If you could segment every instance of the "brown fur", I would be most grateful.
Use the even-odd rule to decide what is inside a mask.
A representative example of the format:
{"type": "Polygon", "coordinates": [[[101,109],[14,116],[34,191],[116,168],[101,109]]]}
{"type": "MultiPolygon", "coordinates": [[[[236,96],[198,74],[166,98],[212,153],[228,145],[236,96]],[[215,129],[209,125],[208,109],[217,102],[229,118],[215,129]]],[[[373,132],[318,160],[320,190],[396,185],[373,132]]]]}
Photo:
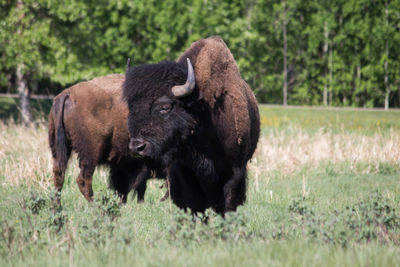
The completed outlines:
{"type": "MultiPolygon", "coordinates": [[[[243,140],[253,140],[253,146],[257,144],[259,130],[248,124],[259,120],[259,115],[257,101],[251,89],[242,78],[236,63],[229,49],[223,40],[217,36],[213,36],[206,39],[202,39],[195,42],[178,58],[177,63],[185,64],[186,58],[190,59],[194,67],[196,83],[204,98],[212,110],[225,116],[222,121],[235,123],[226,123],[225,133],[236,133],[236,139],[237,145],[241,144],[243,140]]],[[[250,150],[254,151],[255,147],[250,150]]],[[[230,145],[235,146],[235,144],[230,145]]]]}
{"type": "MultiPolygon", "coordinates": [[[[121,86],[125,79],[125,75],[113,74],[77,84],[65,90],[55,97],[49,116],[49,142],[54,160],[53,169],[55,190],[61,192],[67,162],[72,149],[78,154],[80,171],[77,181],[80,190],[87,200],[91,201],[93,196],[92,183],[92,176],[96,166],[100,164],[107,164],[111,166],[111,176],[125,175],[124,169],[133,171],[132,175],[137,175],[141,177],[135,181],[116,181],[111,177],[111,182],[121,196],[123,201],[126,201],[126,195],[132,187],[134,188],[147,179],[148,172],[140,161],[130,159],[128,150],[129,136],[126,125],[128,113],[128,108],[121,98],[121,86]],[[65,129],[66,145],[66,160],[62,158],[58,143],[63,136],[57,133],[64,128],[65,129]]],[[[121,179],[128,179],[126,176],[121,179]]]]}
{"type": "Polygon", "coordinates": [[[92,154],[93,159],[98,162],[115,160],[119,160],[123,157],[128,156],[128,142],[129,136],[126,125],[128,113],[127,105],[121,99],[121,87],[124,80],[124,75],[115,74],[107,76],[96,78],[90,81],[80,83],[68,89],[69,93],[69,97],[73,106],[73,114],[65,114],[65,123],[72,126],[69,132],[69,136],[77,142],[72,144],[73,148],[79,151],[89,149],[92,154]],[[110,151],[107,156],[101,152],[105,145],[105,138],[109,138],[111,146],[110,151]],[[86,129],[84,138],[82,132],[74,129],[78,129],[84,125],[86,129]]]}
{"type": "MultiPolygon", "coordinates": [[[[255,151],[259,136],[260,127],[259,122],[259,114],[257,101],[252,91],[242,77],[233,56],[224,41],[219,36],[215,36],[197,41],[178,58],[177,62],[182,64],[188,57],[193,64],[196,78],[196,84],[209,107],[215,115],[215,119],[220,126],[219,133],[218,133],[220,140],[223,140],[224,149],[230,157],[237,159],[241,157],[246,161],[250,159],[255,151]],[[234,137],[231,133],[235,133],[234,137]]],[[[238,193],[246,187],[242,179],[233,178],[224,186],[225,196],[225,211],[231,210],[235,210],[237,205],[242,203],[245,198],[245,193],[238,193]],[[240,190],[233,188],[241,188],[240,190]]]]}

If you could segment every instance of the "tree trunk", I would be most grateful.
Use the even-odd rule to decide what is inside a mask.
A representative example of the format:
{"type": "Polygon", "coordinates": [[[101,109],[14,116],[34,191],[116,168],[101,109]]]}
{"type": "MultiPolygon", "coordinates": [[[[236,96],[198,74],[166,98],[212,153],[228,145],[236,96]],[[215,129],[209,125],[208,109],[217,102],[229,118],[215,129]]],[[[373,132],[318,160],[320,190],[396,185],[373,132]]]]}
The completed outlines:
{"type": "Polygon", "coordinates": [[[389,109],[389,105],[390,89],[389,81],[388,76],[388,58],[389,54],[388,47],[388,41],[386,41],[386,50],[387,58],[384,63],[385,74],[384,79],[386,91],[385,94],[384,109],[387,110],[389,109]]]}
{"type": "Polygon", "coordinates": [[[360,96],[356,94],[355,93],[357,88],[356,87],[360,85],[361,77],[361,66],[359,61],[356,67],[356,79],[353,86],[353,94],[355,94],[355,101],[356,105],[358,106],[364,103],[361,103],[360,98],[360,96]]]}
{"type": "Polygon", "coordinates": [[[7,93],[10,93],[12,90],[13,83],[12,82],[12,77],[11,73],[7,73],[6,75],[7,83],[7,93]]]}
{"type": "MultiPolygon", "coordinates": [[[[325,20],[324,25],[324,38],[323,57],[323,61],[325,61],[326,54],[328,53],[329,45],[328,43],[329,31],[327,22],[325,20]]],[[[325,73],[324,85],[323,96],[323,105],[326,106],[327,106],[328,102],[328,86],[326,76],[327,73],[325,73]]]]}
{"type": "Polygon", "coordinates": [[[397,88],[398,92],[398,106],[396,107],[400,107],[400,86],[397,88]]]}
{"type": "MultiPolygon", "coordinates": [[[[388,69],[389,51],[389,45],[387,37],[386,38],[385,49],[386,54],[386,58],[384,64],[384,69],[385,73],[384,80],[386,92],[385,93],[384,109],[387,110],[389,109],[389,104],[390,90],[391,92],[389,81],[388,69]]],[[[386,26],[387,28],[389,23],[388,18],[388,4],[386,0],[385,3],[385,14],[386,22],[386,26]]]]}
{"type": "Polygon", "coordinates": [[[400,106],[400,86],[398,86],[397,91],[398,91],[397,98],[397,106],[395,107],[399,108],[400,106]]]}
{"type": "Polygon", "coordinates": [[[287,26],[286,9],[286,5],[284,8],[284,14],[282,27],[283,33],[283,79],[283,105],[286,106],[287,104],[287,79],[288,74],[287,71],[287,26]]]}
{"type": "Polygon", "coordinates": [[[329,96],[329,106],[333,105],[332,104],[333,92],[332,88],[333,86],[333,70],[332,72],[333,64],[333,46],[331,43],[329,54],[329,90],[328,88],[329,96]]]}
{"type": "Polygon", "coordinates": [[[327,106],[328,92],[327,84],[325,80],[323,94],[323,105],[326,106],[327,106]]]}
{"type": "Polygon", "coordinates": [[[22,121],[24,126],[28,126],[32,120],[31,108],[30,101],[30,92],[27,84],[27,80],[25,74],[23,74],[23,69],[24,65],[22,64],[17,65],[16,82],[17,90],[19,95],[19,99],[20,109],[22,121]]]}
{"type": "MultiPolygon", "coordinates": [[[[17,91],[19,95],[19,99],[20,109],[22,121],[24,126],[28,126],[32,120],[31,108],[30,101],[30,92],[28,87],[27,80],[24,70],[25,66],[22,62],[22,60],[20,60],[17,66],[16,75],[16,83],[17,91]]],[[[16,4],[17,10],[22,13],[19,17],[19,26],[17,30],[17,34],[23,36],[23,27],[21,21],[24,16],[23,12],[24,4],[22,0],[18,0],[16,4]]]]}

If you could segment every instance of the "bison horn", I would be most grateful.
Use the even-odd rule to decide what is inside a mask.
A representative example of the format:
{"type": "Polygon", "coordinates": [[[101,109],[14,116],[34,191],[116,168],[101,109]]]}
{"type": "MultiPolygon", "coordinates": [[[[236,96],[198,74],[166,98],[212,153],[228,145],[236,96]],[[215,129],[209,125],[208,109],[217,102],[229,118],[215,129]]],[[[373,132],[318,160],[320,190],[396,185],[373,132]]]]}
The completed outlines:
{"type": "Polygon", "coordinates": [[[126,70],[125,75],[127,75],[129,70],[130,70],[130,63],[131,61],[129,57],[127,60],[126,66],[126,70]]]}
{"type": "Polygon", "coordinates": [[[188,72],[186,83],[182,85],[172,87],[172,89],[171,89],[174,96],[179,98],[187,96],[193,92],[195,85],[195,77],[192,65],[189,59],[190,58],[187,58],[188,72]]]}

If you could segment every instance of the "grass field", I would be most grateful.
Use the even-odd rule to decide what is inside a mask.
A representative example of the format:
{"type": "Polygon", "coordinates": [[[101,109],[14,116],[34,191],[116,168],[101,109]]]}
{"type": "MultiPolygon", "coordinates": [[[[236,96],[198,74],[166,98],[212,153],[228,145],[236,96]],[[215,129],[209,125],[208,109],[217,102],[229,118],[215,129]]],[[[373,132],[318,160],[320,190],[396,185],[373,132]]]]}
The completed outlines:
{"type": "MultiPolygon", "coordinates": [[[[0,266],[245,266],[400,266],[400,111],[329,110],[310,108],[289,108],[261,106],[262,135],[255,155],[249,166],[247,201],[237,212],[228,214],[224,220],[210,210],[206,212],[209,224],[201,223],[202,214],[195,218],[181,211],[168,201],[159,202],[166,189],[160,189],[161,181],[150,180],[144,204],[138,204],[131,194],[127,204],[119,207],[118,200],[107,187],[107,168],[100,168],[95,172],[94,181],[95,202],[89,205],[80,192],[75,182],[78,172],[76,160],[71,161],[62,194],[63,209],[55,209],[52,204],[53,194],[51,172],[51,158],[47,143],[47,129],[44,119],[31,128],[23,128],[12,121],[0,122],[0,266]]],[[[48,102],[43,102],[42,109],[45,114],[48,109],[48,102]]],[[[0,114],[10,114],[0,106],[0,114]]]]}

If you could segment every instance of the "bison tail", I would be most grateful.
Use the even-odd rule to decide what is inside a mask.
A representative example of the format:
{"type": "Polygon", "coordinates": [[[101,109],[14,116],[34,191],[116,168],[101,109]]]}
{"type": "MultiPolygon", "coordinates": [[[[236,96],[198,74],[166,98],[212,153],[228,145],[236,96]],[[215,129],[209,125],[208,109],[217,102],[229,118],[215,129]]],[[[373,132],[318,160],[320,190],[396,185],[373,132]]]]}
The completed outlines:
{"type": "Polygon", "coordinates": [[[55,160],[58,165],[59,170],[63,175],[66,170],[69,157],[68,148],[68,142],[65,129],[64,120],[64,110],[65,102],[69,96],[68,94],[63,94],[60,98],[56,99],[54,103],[52,108],[54,122],[53,121],[54,127],[54,131],[53,129],[54,135],[53,144],[54,148],[52,148],[53,156],[55,160]]]}

